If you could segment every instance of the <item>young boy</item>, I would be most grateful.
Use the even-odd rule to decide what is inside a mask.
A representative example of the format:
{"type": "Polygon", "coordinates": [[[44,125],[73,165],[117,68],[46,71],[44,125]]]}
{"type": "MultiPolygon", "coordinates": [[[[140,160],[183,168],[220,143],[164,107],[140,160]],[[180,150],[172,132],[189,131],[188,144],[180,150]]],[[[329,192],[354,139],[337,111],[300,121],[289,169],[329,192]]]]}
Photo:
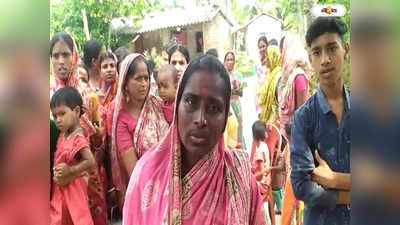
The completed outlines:
{"type": "Polygon", "coordinates": [[[171,124],[173,119],[174,108],[175,102],[175,97],[178,84],[179,80],[178,79],[178,73],[174,66],[170,65],[164,65],[159,68],[157,73],[156,80],[158,88],[158,92],[160,96],[163,101],[163,105],[162,105],[165,118],[169,124],[171,124]]]}
{"type": "Polygon", "coordinates": [[[319,17],[312,23],[307,31],[306,40],[309,50],[309,56],[312,67],[321,82],[316,94],[309,98],[295,113],[291,136],[290,154],[291,172],[291,180],[294,194],[297,199],[304,201],[306,208],[304,214],[304,225],[317,224],[340,224],[345,225],[350,224],[350,116],[350,106],[349,95],[343,84],[342,74],[344,62],[348,55],[349,46],[344,40],[344,35],[347,31],[346,25],[337,17],[319,17]]]}
{"type": "Polygon", "coordinates": [[[273,207],[273,202],[271,188],[270,184],[271,182],[271,177],[269,172],[270,164],[270,152],[267,143],[265,142],[267,137],[266,125],[263,121],[258,120],[254,122],[252,127],[253,139],[251,157],[252,172],[255,176],[265,203],[266,212],[269,212],[269,218],[272,225],[275,225],[275,215],[273,207]]]}

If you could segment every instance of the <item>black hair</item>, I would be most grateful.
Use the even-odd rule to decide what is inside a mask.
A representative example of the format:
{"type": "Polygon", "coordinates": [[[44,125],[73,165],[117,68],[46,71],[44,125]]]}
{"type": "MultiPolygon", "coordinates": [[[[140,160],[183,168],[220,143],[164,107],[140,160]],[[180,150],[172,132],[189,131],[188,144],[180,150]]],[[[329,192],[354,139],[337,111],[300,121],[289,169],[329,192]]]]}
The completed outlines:
{"type": "Polygon", "coordinates": [[[157,79],[158,74],[159,74],[163,72],[168,72],[172,73],[174,79],[174,83],[177,84],[179,82],[178,77],[178,73],[177,69],[172,65],[169,64],[165,65],[164,65],[159,68],[158,67],[157,74],[155,77],[156,81],[157,79]]]}
{"type": "Polygon", "coordinates": [[[91,68],[92,64],[92,60],[97,58],[103,46],[99,41],[95,40],[90,40],[86,42],[85,43],[83,47],[84,57],[84,62],[87,67],[91,68]]]}
{"type": "MultiPolygon", "coordinates": [[[[148,61],[141,55],[139,55],[133,60],[128,69],[125,80],[124,88],[125,88],[126,85],[128,80],[134,77],[134,76],[136,72],[136,68],[138,63],[140,62],[144,62],[146,64],[148,75],[151,76],[151,73],[150,68],[148,64],[148,61]]],[[[149,83],[150,85],[150,82],[149,83]]]]}
{"type": "Polygon", "coordinates": [[[53,50],[53,49],[56,43],[60,41],[64,41],[67,45],[71,52],[73,52],[73,40],[71,36],[68,33],[64,32],[56,32],[50,42],[50,51],[49,53],[51,57],[53,50]]]}
{"type": "Polygon", "coordinates": [[[175,111],[177,112],[178,110],[181,98],[182,98],[183,92],[187,83],[193,74],[198,71],[206,71],[213,75],[218,76],[222,79],[225,85],[225,112],[224,131],[225,129],[227,120],[230,107],[231,87],[230,78],[223,64],[214,56],[205,54],[205,55],[200,57],[196,59],[188,65],[181,80],[177,94],[176,101],[177,102],[175,111]]]}
{"type": "Polygon", "coordinates": [[[266,124],[260,120],[258,120],[254,122],[252,126],[253,139],[260,141],[261,141],[265,140],[266,136],[266,124]]]}
{"type": "Polygon", "coordinates": [[[213,48],[212,48],[208,50],[207,50],[206,54],[212,55],[216,57],[217,58],[218,58],[218,54],[217,49],[213,48]]]}
{"type": "Polygon", "coordinates": [[[161,51],[166,51],[168,53],[170,48],[171,48],[175,45],[177,45],[173,42],[169,42],[163,46],[163,50],[161,51]]]}
{"type": "Polygon", "coordinates": [[[152,75],[150,74],[153,73],[156,65],[155,61],[153,59],[149,59],[148,61],[147,59],[149,70],[150,71],[152,72],[148,75],[152,75]]]}
{"type": "Polygon", "coordinates": [[[108,51],[104,52],[100,57],[100,61],[99,59],[100,65],[105,59],[109,58],[113,59],[115,62],[114,54],[112,52],[108,51]]]}
{"type": "Polygon", "coordinates": [[[336,17],[317,17],[311,24],[308,29],[306,33],[306,40],[308,47],[311,47],[312,42],[317,38],[325,33],[337,33],[341,39],[343,44],[344,42],[344,35],[347,31],[347,29],[346,25],[340,18],[336,17]]]}
{"type": "Polygon", "coordinates": [[[280,52],[282,52],[284,42],[285,38],[285,37],[284,35],[281,39],[279,44],[280,52]]]}
{"type": "Polygon", "coordinates": [[[89,68],[85,65],[83,61],[81,60],[78,65],[78,67],[80,67],[86,70],[86,72],[88,75],[88,83],[90,79],[89,72],[89,68]]]}
{"type": "Polygon", "coordinates": [[[178,44],[177,44],[173,46],[168,49],[168,62],[171,63],[171,58],[173,54],[177,51],[183,54],[186,60],[187,64],[191,63],[190,62],[190,58],[188,50],[182,45],[178,44]]]}
{"type": "Polygon", "coordinates": [[[224,63],[226,59],[229,54],[230,54],[234,57],[233,58],[235,62],[235,54],[231,51],[229,51],[225,54],[224,59],[224,63]]]}
{"type": "Polygon", "coordinates": [[[259,38],[257,44],[258,44],[258,46],[261,41],[264,42],[268,47],[268,41],[266,37],[267,36],[262,36],[260,37],[259,38]]]}
{"type": "Polygon", "coordinates": [[[278,43],[276,39],[271,39],[268,43],[269,46],[272,45],[278,46],[278,43]]]}
{"type": "Polygon", "coordinates": [[[76,107],[79,106],[80,110],[80,116],[84,113],[83,108],[83,101],[81,96],[77,89],[76,89],[72,87],[64,87],[66,88],[61,88],[54,93],[50,101],[50,108],[52,109],[58,106],[60,106],[64,105],[68,107],[72,110],[76,107]]]}
{"type": "Polygon", "coordinates": [[[130,53],[128,49],[124,47],[119,47],[115,50],[115,54],[117,58],[117,66],[119,72],[119,68],[120,64],[129,53],[130,53]]]}

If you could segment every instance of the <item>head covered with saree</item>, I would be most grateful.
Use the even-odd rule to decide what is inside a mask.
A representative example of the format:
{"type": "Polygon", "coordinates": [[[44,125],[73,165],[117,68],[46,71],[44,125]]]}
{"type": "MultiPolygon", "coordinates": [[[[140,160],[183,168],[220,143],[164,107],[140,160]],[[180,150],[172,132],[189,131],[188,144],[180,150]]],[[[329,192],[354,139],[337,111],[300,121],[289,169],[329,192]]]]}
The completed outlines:
{"type": "MultiPolygon", "coordinates": [[[[161,100],[157,99],[156,97],[149,94],[150,87],[147,87],[146,91],[147,91],[143,106],[132,138],[136,155],[137,155],[138,159],[148,150],[162,139],[168,130],[168,124],[164,118],[161,106],[161,100]]],[[[135,75],[129,74],[129,72],[134,73],[136,69],[130,69],[132,68],[136,68],[136,63],[143,62],[147,64],[143,55],[133,53],[126,57],[121,64],[121,74],[119,80],[117,93],[113,103],[109,109],[113,111],[111,141],[112,141],[111,152],[112,175],[114,184],[117,189],[124,193],[129,179],[122,169],[120,161],[120,157],[117,150],[116,137],[116,132],[118,117],[125,104],[129,101],[129,97],[125,90],[126,85],[129,79],[133,79],[135,75]]]]}
{"type": "Polygon", "coordinates": [[[52,63],[52,68],[53,76],[50,81],[50,88],[53,93],[59,89],[63,87],[71,87],[78,88],[79,82],[78,83],[77,71],[79,59],[77,48],[74,40],[71,35],[65,32],[59,32],[55,33],[50,43],[50,56],[52,63]]]}
{"type": "Polygon", "coordinates": [[[251,175],[248,157],[244,152],[240,151],[233,152],[225,151],[223,140],[223,135],[228,115],[230,94],[231,90],[229,77],[222,64],[215,57],[206,55],[191,62],[183,76],[177,92],[175,113],[173,121],[167,134],[157,146],[139,160],[132,174],[125,199],[123,223],[127,225],[140,224],[203,224],[207,225],[216,224],[265,224],[265,216],[262,206],[262,201],[254,179],[251,175]],[[196,154],[200,156],[190,169],[186,165],[187,158],[196,154]]]}
{"type": "Polygon", "coordinates": [[[282,76],[281,78],[278,96],[279,102],[279,111],[280,119],[281,131],[287,138],[287,136],[284,130],[284,126],[289,119],[294,113],[295,109],[295,80],[298,75],[303,74],[307,81],[311,72],[311,68],[307,51],[302,47],[304,46],[299,36],[290,33],[285,36],[283,41],[282,54],[282,76]]]}
{"type": "Polygon", "coordinates": [[[78,90],[82,97],[84,102],[84,106],[83,109],[85,113],[81,118],[81,125],[85,132],[85,136],[90,136],[95,133],[96,130],[91,121],[93,117],[92,115],[94,110],[90,110],[92,109],[93,102],[90,95],[87,92],[87,88],[83,87],[79,81],[77,73],[79,60],[78,54],[77,47],[74,40],[71,35],[65,32],[57,32],[53,37],[50,43],[50,53],[52,65],[52,70],[53,74],[50,78],[50,98],[58,89],[65,87],[72,87],[78,90]]]}
{"type": "MultiPolygon", "coordinates": [[[[107,90],[103,99],[102,104],[105,108],[108,108],[109,103],[113,100],[116,95],[118,86],[118,77],[119,79],[117,66],[118,64],[118,60],[114,53],[110,52],[112,51],[108,51],[103,53],[100,57],[100,70],[102,74],[100,78],[100,89],[103,88],[105,84],[105,80],[104,76],[106,77],[107,75],[108,74],[104,75],[103,77],[103,72],[102,63],[107,59],[113,59],[115,68],[114,66],[115,72],[113,76],[114,80],[114,81],[107,90]]],[[[105,73],[107,72],[106,70],[105,73]]]]}
{"type": "Polygon", "coordinates": [[[268,62],[269,68],[269,73],[265,80],[262,84],[260,88],[261,89],[260,93],[259,102],[261,109],[261,111],[259,119],[265,122],[269,122],[276,125],[279,119],[278,114],[278,101],[276,97],[275,93],[279,84],[279,80],[281,76],[281,57],[279,52],[279,48],[274,45],[272,46],[268,46],[267,51],[268,62]]]}
{"type": "Polygon", "coordinates": [[[303,74],[307,77],[311,70],[310,64],[307,51],[304,49],[303,44],[299,36],[290,33],[285,36],[283,43],[282,52],[282,77],[280,83],[280,91],[285,98],[289,97],[288,88],[292,88],[286,84],[293,82],[296,75],[299,74],[303,74]]]}

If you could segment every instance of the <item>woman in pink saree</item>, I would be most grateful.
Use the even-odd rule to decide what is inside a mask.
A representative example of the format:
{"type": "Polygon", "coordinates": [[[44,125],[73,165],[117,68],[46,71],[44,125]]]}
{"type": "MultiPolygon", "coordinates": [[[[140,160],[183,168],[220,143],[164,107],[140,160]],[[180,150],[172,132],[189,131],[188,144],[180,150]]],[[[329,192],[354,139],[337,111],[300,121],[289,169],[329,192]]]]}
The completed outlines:
{"type": "Polygon", "coordinates": [[[168,130],[168,124],[165,120],[161,105],[162,105],[161,99],[149,94],[150,86],[150,71],[144,56],[137,54],[129,54],[121,64],[121,73],[118,86],[117,94],[108,111],[108,121],[112,121],[111,145],[111,153],[110,151],[113,182],[118,194],[119,203],[121,210],[130,176],[137,162],[144,154],[148,150],[162,139],[168,130]]]}
{"type": "MultiPolygon", "coordinates": [[[[279,106],[280,128],[281,132],[287,140],[290,140],[290,134],[286,133],[286,128],[296,109],[298,109],[308,99],[309,77],[311,71],[311,67],[308,58],[308,54],[302,44],[300,37],[289,33],[283,40],[282,55],[282,75],[280,83],[278,98],[279,100],[279,106]]],[[[290,169],[289,167],[290,163],[288,163],[286,182],[284,185],[285,191],[284,191],[281,222],[282,225],[291,224],[294,211],[298,204],[298,200],[294,196],[290,179],[290,169]]],[[[290,158],[290,151],[286,151],[287,158],[290,158]]]]}
{"type": "Polygon", "coordinates": [[[202,224],[206,225],[217,224],[225,225],[242,224],[259,225],[267,223],[261,196],[254,177],[251,173],[248,156],[243,150],[231,151],[226,151],[223,142],[223,134],[228,116],[231,91],[229,76],[223,66],[215,57],[206,55],[191,62],[184,74],[178,89],[174,119],[168,132],[161,142],[139,160],[132,174],[127,191],[123,214],[123,225],[168,224],[172,225],[181,224],[202,224]]]}
{"type": "Polygon", "coordinates": [[[288,137],[285,131],[285,126],[289,120],[294,114],[295,110],[301,106],[308,98],[308,77],[311,71],[311,67],[308,58],[308,54],[302,44],[300,37],[293,34],[289,34],[283,39],[282,56],[282,74],[279,85],[278,100],[279,104],[280,131],[287,139],[288,137]]]}
{"type": "MultiPolygon", "coordinates": [[[[101,145],[101,141],[95,141],[99,139],[99,132],[94,123],[94,122],[99,119],[94,117],[98,112],[98,108],[95,103],[95,98],[93,96],[93,92],[89,86],[83,85],[79,81],[77,76],[78,62],[79,61],[77,49],[75,42],[71,36],[64,32],[58,32],[52,38],[50,46],[50,51],[53,75],[50,78],[50,97],[59,89],[65,87],[72,87],[78,90],[82,97],[84,106],[83,107],[84,114],[80,118],[80,125],[83,129],[84,136],[90,141],[90,149],[95,156],[102,150],[101,145]]],[[[89,205],[95,225],[102,225],[107,223],[107,211],[105,195],[102,181],[99,175],[99,168],[96,167],[88,173],[89,180],[88,183],[88,187],[89,205]]]]}

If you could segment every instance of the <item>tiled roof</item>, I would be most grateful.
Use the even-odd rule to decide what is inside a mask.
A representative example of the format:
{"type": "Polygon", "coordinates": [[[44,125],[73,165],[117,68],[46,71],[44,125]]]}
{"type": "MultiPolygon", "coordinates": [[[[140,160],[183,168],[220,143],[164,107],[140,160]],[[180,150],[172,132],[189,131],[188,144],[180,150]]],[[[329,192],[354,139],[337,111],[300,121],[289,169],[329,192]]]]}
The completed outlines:
{"type": "Polygon", "coordinates": [[[140,29],[135,29],[132,20],[132,18],[128,19],[118,18],[113,19],[113,29],[125,33],[142,33],[149,32],[161,29],[184,26],[208,22],[211,21],[219,12],[233,27],[234,23],[230,19],[226,17],[218,7],[199,7],[192,9],[171,9],[167,11],[163,12],[154,13],[150,14],[143,19],[136,23],[140,25],[140,29]]]}

